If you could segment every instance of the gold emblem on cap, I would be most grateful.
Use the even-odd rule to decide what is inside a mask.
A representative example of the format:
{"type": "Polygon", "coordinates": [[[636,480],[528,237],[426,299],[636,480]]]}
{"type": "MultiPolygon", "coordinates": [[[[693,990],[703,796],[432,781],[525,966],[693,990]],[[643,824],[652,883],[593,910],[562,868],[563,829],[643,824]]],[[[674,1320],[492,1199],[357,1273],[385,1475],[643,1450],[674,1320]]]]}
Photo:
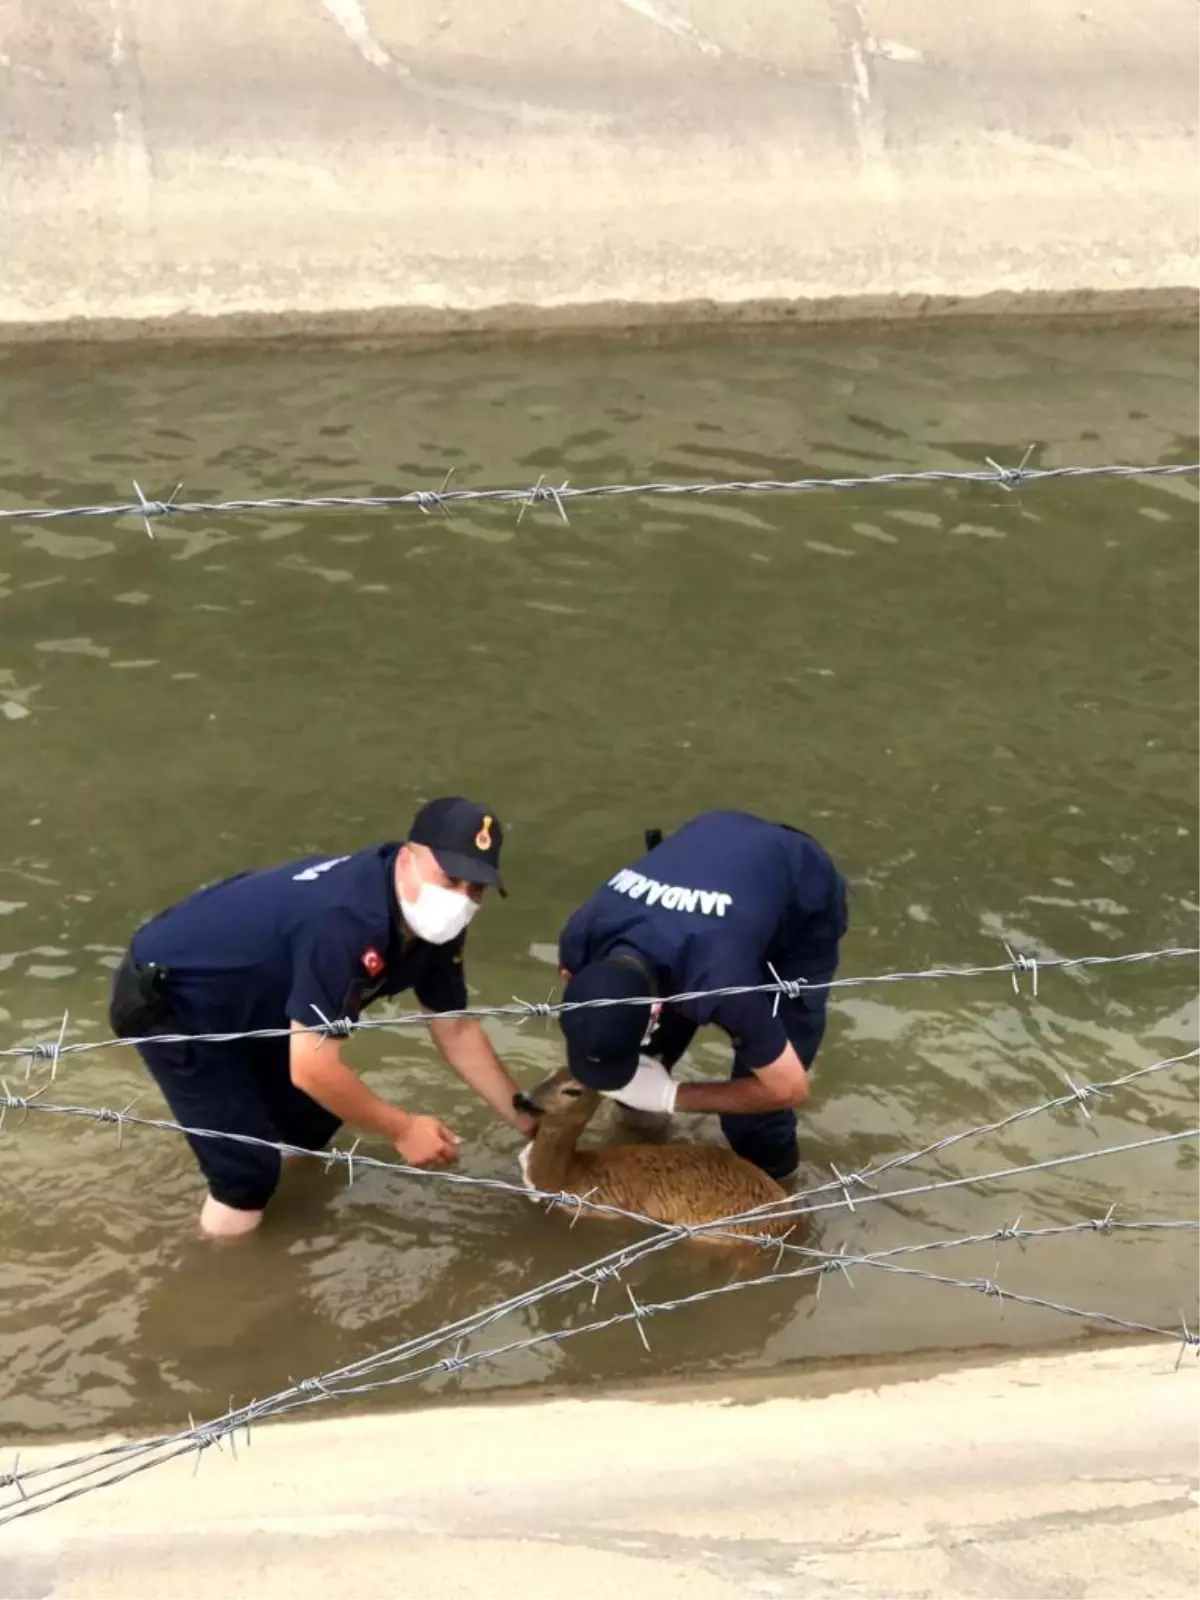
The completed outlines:
{"type": "Polygon", "coordinates": [[[485,815],[481,826],[475,837],[475,844],[478,849],[485,851],[491,848],[493,842],[491,829],[493,820],[490,815],[485,815]]]}

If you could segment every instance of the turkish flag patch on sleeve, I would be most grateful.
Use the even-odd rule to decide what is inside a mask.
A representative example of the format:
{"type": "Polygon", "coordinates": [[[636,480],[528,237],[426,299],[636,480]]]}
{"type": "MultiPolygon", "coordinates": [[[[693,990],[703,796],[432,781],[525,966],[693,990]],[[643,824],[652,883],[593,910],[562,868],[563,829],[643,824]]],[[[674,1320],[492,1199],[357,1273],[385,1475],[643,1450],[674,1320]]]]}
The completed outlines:
{"type": "Polygon", "coordinates": [[[369,977],[375,978],[383,971],[385,964],[384,959],[376,949],[372,947],[364,951],[361,958],[362,964],[369,977]]]}

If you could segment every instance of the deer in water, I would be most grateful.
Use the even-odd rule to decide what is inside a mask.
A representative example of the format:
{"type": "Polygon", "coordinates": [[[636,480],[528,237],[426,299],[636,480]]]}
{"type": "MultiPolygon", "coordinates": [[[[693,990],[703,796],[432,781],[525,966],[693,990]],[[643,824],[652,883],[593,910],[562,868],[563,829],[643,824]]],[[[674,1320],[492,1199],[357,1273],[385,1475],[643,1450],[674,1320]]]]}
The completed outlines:
{"type": "MultiPolygon", "coordinates": [[[[739,1214],[787,1198],[786,1191],[771,1177],[727,1148],[704,1144],[625,1144],[580,1151],[576,1144],[601,1102],[600,1092],[581,1085],[564,1067],[527,1094],[515,1097],[521,1107],[537,1116],[536,1133],[519,1158],[526,1186],[547,1192],[583,1197],[670,1224],[696,1225],[739,1214]]],[[[729,1233],[783,1237],[795,1220],[771,1218],[729,1226],[729,1233]]],[[[737,1241],[717,1234],[695,1236],[707,1244],[731,1246],[737,1241]]]]}

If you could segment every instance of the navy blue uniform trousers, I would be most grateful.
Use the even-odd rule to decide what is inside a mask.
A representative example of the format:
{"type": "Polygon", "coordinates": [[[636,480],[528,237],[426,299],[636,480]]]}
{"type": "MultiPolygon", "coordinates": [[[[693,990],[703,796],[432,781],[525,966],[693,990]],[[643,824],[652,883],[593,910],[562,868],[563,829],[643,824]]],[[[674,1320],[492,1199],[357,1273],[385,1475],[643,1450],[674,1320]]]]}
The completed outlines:
{"type": "MultiPolygon", "coordinates": [[[[137,1048],[167,1102],[175,1120],[185,1128],[246,1136],[272,1144],[288,1144],[309,1150],[323,1149],[340,1127],[340,1120],[292,1083],[289,1067],[288,1040],[165,1043],[154,1039],[137,1048]]],[[[188,1141],[214,1198],[234,1209],[261,1210],[276,1190],[282,1166],[278,1151],[232,1139],[208,1139],[188,1133],[188,1141]]],[[[179,1031],[168,1024],[164,1031],[179,1031]]]]}

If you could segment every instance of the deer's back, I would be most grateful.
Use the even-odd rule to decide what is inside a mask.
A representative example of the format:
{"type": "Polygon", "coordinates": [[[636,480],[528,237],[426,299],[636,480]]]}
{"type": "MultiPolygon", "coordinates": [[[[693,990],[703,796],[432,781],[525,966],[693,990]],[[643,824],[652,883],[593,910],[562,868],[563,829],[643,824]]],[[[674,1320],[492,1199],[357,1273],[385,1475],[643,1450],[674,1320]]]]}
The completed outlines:
{"type": "MultiPolygon", "coordinates": [[[[596,1201],[641,1213],[665,1223],[695,1224],[712,1221],[786,1198],[786,1190],[760,1169],[727,1149],[713,1145],[631,1144],[577,1152],[572,1164],[570,1189],[576,1193],[588,1193],[596,1201]]],[[[768,1222],[741,1226],[736,1231],[755,1234],[773,1231],[768,1222]]],[[[784,1233],[791,1222],[776,1225],[774,1231],[784,1233]]]]}

